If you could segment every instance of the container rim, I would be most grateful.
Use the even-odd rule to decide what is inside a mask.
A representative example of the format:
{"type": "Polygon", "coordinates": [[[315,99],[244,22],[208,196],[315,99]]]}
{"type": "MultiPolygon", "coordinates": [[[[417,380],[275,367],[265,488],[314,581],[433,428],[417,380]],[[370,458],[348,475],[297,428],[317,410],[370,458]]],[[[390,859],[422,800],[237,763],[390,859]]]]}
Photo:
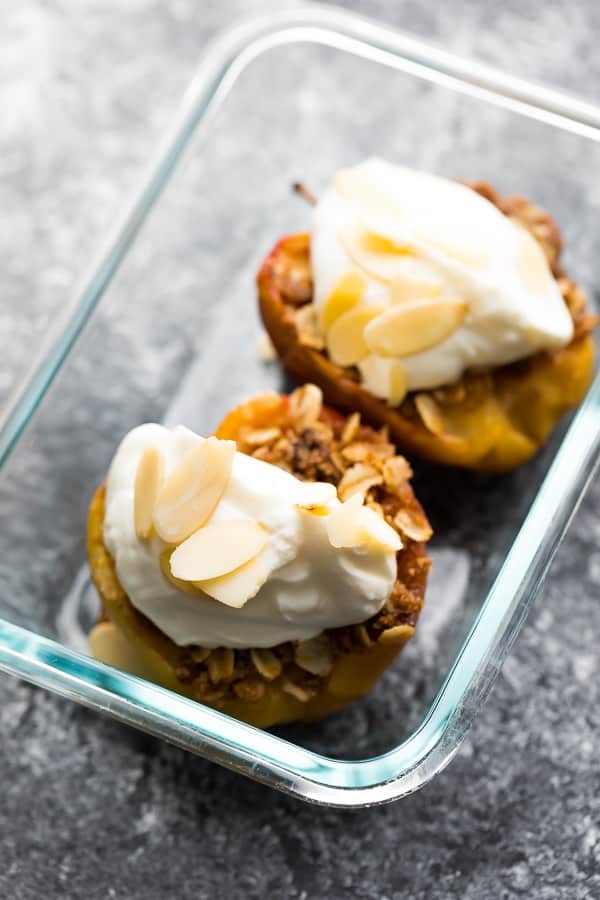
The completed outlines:
{"type": "MultiPolygon", "coordinates": [[[[342,807],[367,806],[395,800],[422,787],[451,760],[495,679],[598,464],[600,441],[600,379],[598,375],[567,433],[524,522],[443,685],[421,725],[406,741],[387,753],[368,759],[352,761],[331,758],[295,745],[76,652],[0,618],[0,669],[98,710],[280,790],[317,803],[342,807]]],[[[295,9],[244,19],[217,37],[207,47],[173,123],[138,187],[46,341],[0,414],[0,470],[4,466],[167,183],[193,135],[204,135],[209,123],[251,61],[278,46],[293,44],[315,44],[339,50],[478,98],[596,142],[600,142],[600,107],[556,90],[525,81],[478,62],[469,60],[354,14],[319,4],[306,4],[295,9]]]]}

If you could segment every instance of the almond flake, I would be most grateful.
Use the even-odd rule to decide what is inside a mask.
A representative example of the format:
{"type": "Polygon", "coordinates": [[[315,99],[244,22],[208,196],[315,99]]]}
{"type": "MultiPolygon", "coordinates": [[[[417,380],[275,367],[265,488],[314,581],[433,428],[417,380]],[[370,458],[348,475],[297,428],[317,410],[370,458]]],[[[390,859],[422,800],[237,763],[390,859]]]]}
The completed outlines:
{"type": "Polygon", "coordinates": [[[394,360],[391,365],[389,376],[389,392],[388,401],[391,406],[398,406],[404,399],[408,391],[408,379],[405,371],[401,365],[394,360]]]}
{"type": "Polygon", "coordinates": [[[361,422],[361,418],[360,413],[354,411],[347,419],[343,428],[340,439],[341,444],[345,445],[353,441],[359,430],[361,422]]]}
{"type": "Polygon", "coordinates": [[[269,336],[266,331],[261,331],[257,340],[257,354],[260,361],[264,363],[269,363],[275,361],[277,354],[274,346],[269,336]]]}
{"type": "Polygon", "coordinates": [[[338,485],[338,495],[343,502],[348,499],[353,495],[358,493],[364,496],[370,488],[383,483],[383,478],[380,472],[371,465],[360,462],[347,469],[338,485]]]}
{"type": "Polygon", "coordinates": [[[234,673],[235,659],[234,651],[230,648],[217,648],[211,652],[207,660],[207,667],[210,680],[214,685],[231,679],[234,673]]]}
{"type": "Polygon", "coordinates": [[[368,324],[382,315],[382,307],[374,305],[361,305],[347,312],[334,321],[327,334],[327,348],[329,356],[334,364],[345,367],[354,365],[361,361],[370,352],[365,339],[364,332],[368,324]]]}
{"type": "Polygon", "coordinates": [[[398,534],[380,515],[371,508],[363,506],[363,498],[361,494],[355,494],[332,513],[327,520],[327,532],[330,543],[336,549],[349,548],[359,548],[372,545],[382,549],[396,552],[401,548],[402,544],[398,534]]]}
{"type": "Polygon", "coordinates": [[[295,505],[303,509],[310,509],[326,507],[337,498],[337,492],[335,486],[326,482],[302,482],[298,490],[299,496],[295,505]]]}
{"type": "Polygon", "coordinates": [[[251,430],[243,435],[243,443],[251,447],[256,447],[271,443],[276,440],[281,436],[281,429],[277,427],[269,427],[271,428],[266,428],[251,430]]]}
{"type": "Polygon", "coordinates": [[[324,633],[307,640],[297,643],[294,648],[294,660],[299,667],[312,674],[323,677],[328,675],[331,671],[333,667],[333,654],[330,640],[324,633]]]}
{"type": "Polygon", "coordinates": [[[414,400],[415,406],[421,419],[428,430],[432,433],[439,436],[444,433],[444,422],[442,414],[438,405],[431,395],[427,393],[420,393],[415,395],[414,400]]]}
{"type": "Polygon", "coordinates": [[[190,654],[194,662],[198,663],[202,663],[207,659],[211,652],[209,649],[198,646],[194,646],[190,648],[190,654]]]}
{"type": "Polygon", "coordinates": [[[152,446],[145,449],[138,463],[135,480],[134,497],[134,521],[136,537],[140,540],[147,540],[152,532],[154,507],[163,481],[164,473],[164,464],[161,452],[158,448],[152,446]]]}
{"type": "Polygon", "coordinates": [[[208,520],[226,489],[229,482],[236,446],[234,441],[225,441],[210,437],[192,449],[171,474],[159,492],[154,511],[154,526],[159,536],[167,543],[179,543],[199,528],[208,520]]]}
{"type": "Polygon", "coordinates": [[[251,599],[255,596],[266,581],[268,576],[268,571],[260,556],[251,560],[228,574],[216,578],[193,582],[194,586],[215,600],[234,608],[241,608],[251,599]]]}
{"type": "Polygon", "coordinates": [[[413,255],[413,250],[407,245],[397,243],[380,234],[354,226],[348,226],[340,229],[339,234],[339,239],[351,260],[356,265],[367,275],[376,280],[389,285],[401,275],[401,268],[407,255],[413,255]]]}
{"type": "Polygon", "coordinates": [[[385,485],[392,490],[395,490],[410,479],[412,475],[412,470],[409,464],[405,458],[401,456],[396,456],[385,461],[383,467],[383,476],[385,485]]]}
{"type": "Polygon", "coordinates": [[[414,518],[407,510],[401,509],[394,517],[394,523],[405,536],[414,541],[426,541],[431,537],[433,532],[431,527],[424,517],[414,518]]]}
{"type": "Polygon", "coordinates": [[[294,390],[290,396],[290,412],[293,419],[297,422],[300,427],[308,427],[315,423],[321,414],[322,408],[323,397],[321,389],[315,385],[308,383],[294,390]]]}
{"type": "Polygon", "coordinates": [[[319,324],[322,331],[326,332],[336,319],[356,306],[363,297],[366,287],[365,278],[359,273],[355,271],[349,271],[340,277],[335,284],[331,292],[324,301],[319,313],[319,324]]]}
{"type": "Polygon", "coordinates": [[[265,546],[268,540],[268,532],[256,521],[248,519],[239,519],[212,523],[198,530],[177,547],[173,552],[170,559],[171,573],[178,579],[195,582],[202,582],[218,578],[234,571],[256,557],[265,546]]]}
{"type": "Polygon", "coordinates": [[[442,288],[441,283],[434,281],[427,281],[403,275],[393,279],[390,284],[390,289],[391,301],[393,304],[402,303],[417,299],[431,298],[440,296],[442,292],[442,288]]]}
{"type": "Polygon", "coordinates": [[[316,309],[312,303],[308,303],[298,309],[295,315],[295,324],[298,332],[300,344],[311,347],[318,350],[322,350],[325,345],[322,334],[318,327],[316,309]]]}
{"type": "Polygon", "coordinates": [[[288,680],[287,680],[282,683],[281,690],[290,695],[299,701],[304,703],[309,701],[311,699],[312,693],[304,688],[288,680]]]}
{"type": "Polygon", "coordinates": [[[401,357],[408,356],[424,351],[446,340],[463,322],[468,312],[468,306],[465,301],[454,298],[431,298],[433,299],[416,300],[393,306],[367,324],[365,328],[364,338],[369,350],[376,354],[386,357],[401,357]]]}
{"type": "Polygon", "coordinates": [[[280,675],[282,670],[282,663],[272,650],[263,648],[251,649],[250,653],[253,664],[259,674],[267,681],[272,681],[280,675]]]}

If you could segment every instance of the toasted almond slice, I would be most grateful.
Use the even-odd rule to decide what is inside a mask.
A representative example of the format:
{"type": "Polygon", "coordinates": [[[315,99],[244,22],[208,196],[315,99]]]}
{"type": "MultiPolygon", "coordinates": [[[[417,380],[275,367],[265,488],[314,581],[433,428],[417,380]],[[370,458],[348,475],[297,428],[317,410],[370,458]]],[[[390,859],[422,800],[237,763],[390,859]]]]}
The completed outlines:
{"type": "Polygon", "coordinates": [[[359,272],[349,271],[340,277],[325,300],[319,312],[319,324],[322,331],[326,332],[336,319],[356,306],[363,297],[366,286],[365,278],[359,272]]]}
{"type": "Polygon", "coordinates": [[[431,298],[440,296],[442,292],[442,287],[441,283],[434,281],[427,281],[403,275],[393,279],[390,284],[390,294],[392,304],[402,303],[417,299],[431,298]]]}
{"type": "Polygon", "coordinates": [[[199,596],[200,592],[198,588],[191,582],[185,581],[175,578],[171,572],[170,565],[170,558],[173,552],[172,548],[167,548],[159,555],[159,563],[160,569],[163,575],[170,583],[183,592],[190,595],[199,596]]]}
{"type": "Polygon", "coordinates": [[[322,410],[323,395],[321,389],[316,385],[308,383],[294,390],[290,396],[290,413],[293,419],[297,421],[297,424],[303,427],[307,427],[313,425],[318,419],[322,410]]]}
{"type": "Polygon", "coordinates": [[[346,470],[341,480],[338,485],[338,495],[343,502],[357,493],[364,497],[369,489],[383,483],[383,477],[378,468],[366,463],[358,462],[346,470]]]}
{"type": "Polygon", "coordinates": [[[328,516],[326,524],[328,538],[332,546],[337,549],[357,547],[361,542],[358,514],[363,505],[364,497],[363,493],[355,493],[328,516]]]}
{"type": "Polygon", "coordinates": [[[374,305],[363,305],[355,308],[344,314],[334,321],[327,335],[327,349],[332,362],[340,366],[351,366],[361,361],[368,354],[369,349],[365,341],[364,333],[367,325],[382,313],[382,307],[374,305]]]}
{"type": "Polygon", "coordinates": [[[360,527],[362,537],[367,539],[367,543],[381,549],[388,551],[398,552],[402,547],[402,542],[397,532],[374,510],[368,507],[363,507],[360,511],[360,527]]]}
{"type": "Polygon", "coordinates": [[[290,695],[300,702],[304,703],[309,701],[313,695],[310,691],[305,688],[300,686],[289,680],[285,680],[281,686],[282,691],[290,695]]]}
{"type": "Polygon", "coordinates": [[[444,433],[444,420],[440,408],[431,395],[427,393],[420,393],[415,395],[414,400],[415,406],[421,419],[428,430],[432,433],[439,436],[444,433]]]}
{"type": "Polygon", "coordinates": [[[326,634],[320,634],[310,639],[297,643],[294,648],[294,659],[297,665],[309,673],[323,677],[329,674],[333,667],[333,653],[331,643],[326,634]]]}
{"type": "Polygon", "coordinates": [[[235,663],[235,656],[234,651],[230,648],[217,648],[212,651],[207,660],[207,665],[210,681],[214,684],[229,680],[233,676],[235,663]]]}
{"type": "Polygon", "coordinates": [[[540,297],[546,294],[551,286],[553,279],[546,257],[540,245],[525,228],[519,228],[519,239],[516,262],[517,270],[527,291],[540,297]]]}
{"type": "Polygon", "coordinates": [[[192,646],[190,649],[190,654],[194,662],[200,664],[206,660],[211,653],[210,649],[198,646],[192,646]]]}
{"type": "Polygon", "coordinates": [[[402,366],[397,361],[393,361],[390,368],[390,375],[389,394],[388,401],[391,406],[398,406],[404,399],[408,391],[408,381],[406,373],[402,366]]]}
{"type": "Polygon", "coordinates": [[[277,354],[274,346],[267,332],[263,330],[259,334],[256,347],[259,360],[264,363],[269,363],[275,361],[277,357],[277,354]]]}
{"type": "Polygon", "coordinates": [[[449,337],[463,323],[468,311],[468,305],[465,301],[454,298],[434,298],[430,299],[413,301],[391,307],[365,326],[364,337],[367,346],[372,352],[385,357],[400,357],[409,356],[426,350],[440,343],[449,337]]]}
{"type": "Polygon", "coordinates": [[[265,648],[251,649],[250,653],[253,664],[259,674],[267,681],[271,681],[278,677],[282,671],[282,663],[272,650],[265,648]]]}
{"type": "Polygon", "coordinates": [[[228,485],[231,473],[236,446],[234,441],[225,441],[210,437],[200,443],[188,453],[166,481],[158,495],[154,511],[154,526],[159,536],[167,543],[179,543],[203,525],[208,520],[228,485]]]}
{"type": "Polygon", "coordinates": [[[153,514],[156,500],[162,485],[164,474],[164,464],[162,454],[158,448],[152,446],[145,449],[138,463],[135,480],[134,495],[134,523],[136,536],[140,540],[147,540],[150,536],[153,524],[153,514]]]}
{"type": "Polygon", "coordinates": [[[274,426],[272,427],[262,428],[251,430],[243,436],[243,442],[244,444],[251,447],[257,447],[269,444],[278,439],[281,435],[281,429],[274,426]]]}
{"type": "Polygon", "coordinates": [[[337,496],[336,486],[325,482],[303,482],[298,490],[299,496],[295,505],[303,509],[312,509],[328,506],[337,496]]]}
{"type": "Polygon", "coordinates": [[[323,338],[322,332],[319,326],[317,312],[315,306],[311,303],[307,303],[296,310],[295,315],[295,323],[299,341],[302,345],[312,347],[318,350],[324,349],[325,344],[323,338]]]}
{"type": "Polygon", "coordinates": [[[412,470],[407,460],[401,456],[396,456],[385,461],[383,465],[383,476],[385,485],[392,490],[396,490],[413,476],[412,470]]]}
{"type": "Polygon", "coordinates": [[[340,439],[341,444],[344,445],[351,443],[357,435],[360,427],[361,421],[360,413],[354,411],[347,419],[343,428],[340,439]]]}
{"type": "Polygon", "coordinates": [[[177,547],[172,554],[170,560],[171,572],[176,578],[187,581],[200,582],[217,578],[232,572],[257,556],[265,546],[268,540],[268,531],[256,521],[248,519],[238,519],[212,523],[198,530],[177,547]]]}
{"type": "Polygon", "coordinates": [[[202,591],[213,599],[233,608],[241,608],[256,595],[267,579],[268,573],[262,558],[258,556],[228,574],[211,579],[194,582],[195,588],[202,591]]]}
{"type": "Polygon", "coordinates": [[[361,494],[355,494],[339,507],[327,519],[327,532],[330,543],[337,549],[346,548],[350,549],[373,545],[385,550],[397,552],[402,546],[400,538],[396,531],[373,509],[363,506],[363,498],[361,494]]]}
{"type": "Polygon", "coordinates": [[[376,280],[388,285],[401,275],[402,264],[400,259],[408,255],[414,255],[414,250],[407,245],[400,245],[382,235],[354,226],[346,226],[341,228],[338,234],[340,241],[353,263],[367,275],[376,280]]]}
{"type": "Polygon", "coordinates": [[[410,539],[416,541],[426,541],[431,537],[433,532],[431,527],[424,516],[419,518],[413,517],[406,509],[400,509],[394,517],[394,524],[410,539]]]}

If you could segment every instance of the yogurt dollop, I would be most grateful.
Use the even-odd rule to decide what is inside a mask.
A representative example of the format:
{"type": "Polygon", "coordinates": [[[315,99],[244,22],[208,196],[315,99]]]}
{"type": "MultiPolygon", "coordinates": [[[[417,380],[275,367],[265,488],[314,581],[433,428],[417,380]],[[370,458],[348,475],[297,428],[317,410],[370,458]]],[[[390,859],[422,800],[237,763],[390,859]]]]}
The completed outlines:
{"type": "Polygon", "coordinates": [[[159,564],[167,546],[155,533],[145,541],[137,537],[134,521],[135,484],[139,461],[149,446],[161,452],[166,478],[204,438],[181,426],[171,429],[155,424],[144,424],[127,433],[115,455],[107,477],[104,531],[104,543],[114,560],[119,580],[134,606],[178,645],[198,644],[207,648],[221,647],[244,648],[270,647],[283,642],[308,639],[327,629],[362,622],[380,610],[389,595],[396,577],[396,551],[400,545],[398,535],[381,519],[378,527],[384,538],[353,547],[336,547],[332,541],[331,516],[342,506],[332,485],[320,485],[319,510],[314,510],[315,487],[270,464],[235,451],[229,482],[208,524],[245,519],[258,520],[270,536],[261,557],[266,570],[266,582],[240,609],[228,606],[199,591],[186,593],[164,575],[159,564]]]}
{"type": "Polygon", "coordinates": [[[372,158],[350,169],[340,170],[315,208],[311,239],[311,254],[315,303],[320,317],[337,286],[351,273],[359,273],[365,284],[360,304],[375,307],[382,321],[354,310],[351,314],[367,339],[363,347],[347,322],[349,337],[338,328],[338,340],[345,339],[366,387],[377,396],[392,400],[400,366],[405,390],[429,389],[453,383],[468,369],[501,366],[543,350],[559,349],[573,338],[573,322],[541,248],[527,231],[470,188],[450,180],[372,158]],[[438,340],[419,352],[395,354],[394,333],[423,320],[428,311],[451,324],[437,329],[438,340]],[[389,310],[403,304],[423,307],[416,314],[389,310]]]}

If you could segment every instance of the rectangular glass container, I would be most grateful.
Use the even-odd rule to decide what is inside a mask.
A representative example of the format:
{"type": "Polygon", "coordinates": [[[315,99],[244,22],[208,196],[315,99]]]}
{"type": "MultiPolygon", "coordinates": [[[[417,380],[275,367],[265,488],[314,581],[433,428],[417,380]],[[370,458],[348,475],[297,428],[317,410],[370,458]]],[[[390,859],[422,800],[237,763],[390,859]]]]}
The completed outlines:
{"type": "Polygon", "coordinates": [[[418,465],[415,486],[435,525],[433,581],[416,636],[370,697],[326,722],[263,732],[91,659],[85,652],[84,632],[97,611],[86,574],[84,544],[87,504],[124,432],[145,420],[180,421],[208,433],[227,409],[256,390],[286,386],[280,367],[259,361],[254,273],[262,256],[283,233],[307,229],[310,212],[289,188],[299,178],[319,193],[334,170],[372,154],[457,178],[486,178],[503,193],[519,192],[550,208],[564,230],[567,268],[593,297],[600,263],[591,243],[600,211],[600,196],[587,188],[599,175],[600,108],[460,58],[350,14],[323,7],[308,6],[240,23],[209,46],[176,118],[134,196],[0,418],[0,498],[4,524],[0,534],[0,668],[136,726],[265,783],[308,800],[339,806],[358,806],[393,800],[421,787],[452,758],[496,676],[595,467],[600,435],[600,383],[597,379],[568,430],[563,426],[533,463],[500,478],[418,465]]]}

